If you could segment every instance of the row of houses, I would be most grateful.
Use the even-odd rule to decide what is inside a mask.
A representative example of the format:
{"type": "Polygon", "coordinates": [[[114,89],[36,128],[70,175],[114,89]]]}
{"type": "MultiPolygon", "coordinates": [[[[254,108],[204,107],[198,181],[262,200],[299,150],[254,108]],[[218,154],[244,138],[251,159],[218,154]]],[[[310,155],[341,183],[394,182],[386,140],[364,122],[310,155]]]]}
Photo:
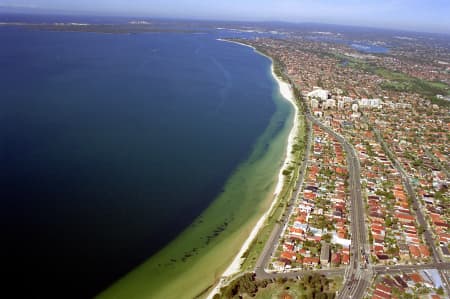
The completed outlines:
{"type": "Polygon", "coordinates": [[[449,158],[450,154],[449,137],[450,123],[448,119],[448,109],[437,107],[424,100],[412,99],[406,96],[403,101],[410,104],[405,110],[398,111],[388,108],[384,111],[372,111],[371,120],[382,133],[385,140],[389,140],[390,147],[413,183],[414,190],[421,203],[420,207],[423,214],[425,214],[429,225],[440,248],[440,254],[445,258],[450,258],[449,246],[450,222],[450,179],[449,175],[450,167],[449,158]]]}
{"type": "Polygon", "coordinates": [[[382,299],[405,298],[415,298],[419,294],[421,295],[416,298],[431,299],[436,299],[447,298],[442,287],[442,283],[437,277],[439,276],[437,270],[429,269],[427,270],[407,272],[390,275],[379,275],[374,281],[370,291],[372,299],[382,299]]]}
{"type": "Polygon", "coordinates": [[[364,194],[367,200],[367,205],[369,240],[371,244],[372,262],[379,262],[386,263],[403,261],[410,262],[429,260],[430,251],[423,241],[412,205],[403,184],[401,176],[385,152],[383,147],[377,141],[374,133],[361,117],[354,118],[350,112],[338,110],[334,111],[326,111],[322,114],[318,115],[323,122],[334,130],[347,138],[355,146],[361,166],[361,179],[364,194]]]}
{"type": "Polygon", "coordinates": [[[365,140],[357,144],[356,148],[358,152],[361,162],[362,180],[367,197],[368,214],[369,224],[369,240],[371,241],[373,262],[404,262],[426,260],[430,258],[430,252],[427,245],[424,244],[422,237],[419,232],[416,216],[412,208],[412,204],[403,185],[401,175],[387,156],[382,146],[375,140],[374,135],[370,130],[364,133],[365,140]]]}
{"type": "Polygon", "coordinates": [[[303,267],[331,266],[347,265],[350,259],[349,247],[350,243],[349,220],[347,180],[348,173],[344,151],[340,143],[317,126],[313,126],[313,145],[311,151],[303,186],[285,230],[276,255],[271,266],[276,270],[303,267]]]}

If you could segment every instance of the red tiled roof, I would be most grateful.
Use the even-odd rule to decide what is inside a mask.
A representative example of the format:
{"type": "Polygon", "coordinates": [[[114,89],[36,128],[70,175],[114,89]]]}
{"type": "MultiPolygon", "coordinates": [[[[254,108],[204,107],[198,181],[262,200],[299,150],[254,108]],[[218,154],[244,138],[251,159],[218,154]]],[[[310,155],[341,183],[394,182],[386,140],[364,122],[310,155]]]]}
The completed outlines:
{"type": "Polygon", "coordinates": [[[420,257],[420,252],[418,246],[413,245],[409,245],[409,249],[410,253],[413,257],[420,257]]]}
{"type": "Polygon", "coordinates": [[[395,217],[401,221],[415,221],[415,217],[409,214],[403,213],[395,213],[395,217]]]}
{"type": "Polygon", "coordinates": [[[306,264],[318,264],[320,260],[318,257],[304,257],[303,259],[303,263],[306,264]]]}
{"type": "Polygon", "coordinates": [[[384,299],[390,299],[391,297],[391,295],[385,293],[378,290],[375,290],[374,293],[374,295],[378,296],[384,299]]]}
{"type": "Polygon", "coordinates": [[[409,274],[410,278],[416,283],[419,283],[423,282],[423,278],[419,275],[421,274],[415,273],[411,273],[413,274],[409,274]]]}
{"type": "Polygon", "coordinates": [[[389,294],[391,294],[392,290],[391,287],[389,287],[381,283],[379,283],[376,285],[376,289],[382,292],[389,294]]]}
{"type": "Polygon", "coordinates": [[[429,257],[430,255],[430,253],[428,247],[425,245],[420,245],[419,247],[420,253],[422,256],[423,257],[429,257]]]}
{"type": "Polygon", "coordinates": [[[292,252],[289,252],[285,251],[281,253],[280,258],[291,260],[294,260],[296,256],[296,254],[292,252]]]}
{"type": "Polygon", "coordinates": [[[343,253],[341,259],[342,264],[346,265],[349,264],[350,258],[351,257],[347,254],[343,253]]]}

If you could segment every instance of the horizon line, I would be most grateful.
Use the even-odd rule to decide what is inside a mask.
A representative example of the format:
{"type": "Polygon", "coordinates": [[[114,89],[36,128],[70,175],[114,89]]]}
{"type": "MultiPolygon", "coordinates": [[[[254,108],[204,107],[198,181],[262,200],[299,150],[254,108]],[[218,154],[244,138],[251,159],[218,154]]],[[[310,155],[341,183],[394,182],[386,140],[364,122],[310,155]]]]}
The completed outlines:
{"type": "Polygon", "coordinates": [[[123,18],[144,18],[160,20],[185,21],[225,22],[247,23],[251,24],[264,23],[278,23],[294,25],[304,25],[309,24],[313,25],[338,26],[354,28],[360,28],[393,31],[398,31],[408,33],[422,33],[443,35],[450,36],[450,31],[432,31],[425,29],[422,30],[418,29],[407,29],[390,26],[386,27],[374,25],[352,24],[346,23],[332,23],[308,21],[309,20],[302,21],[282,20],[276,19],[256,20],[258,19],[251,20],[218,18],[196,17],[162,16],[136,15],[131,13],[123,14],[119,14],[107,12],[84,11],[80,10],[72,11],[51,9],[16,7],[4,6],[0,5],[0,14],[17,14],[40,15],[70,16],[79,17],[87,16],[98,17],[123,18]]]}

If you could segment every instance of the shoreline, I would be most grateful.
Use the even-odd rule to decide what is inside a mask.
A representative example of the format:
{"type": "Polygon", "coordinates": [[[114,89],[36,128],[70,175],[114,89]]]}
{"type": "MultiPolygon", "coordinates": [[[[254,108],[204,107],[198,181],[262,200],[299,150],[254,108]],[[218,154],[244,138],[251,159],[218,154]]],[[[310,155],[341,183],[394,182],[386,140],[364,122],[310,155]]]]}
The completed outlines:
{"type": "Polygon", "coordinates": [[[243,260],[242,256],[249,248],[255,238],[262,228],[265,222],[277,203],[279,193],[281,192],[285,182],[285,177],[282,173],[286,166],[288,166],[293,160],[293,153],[292,155],[293,146],[298,134],[298,128],[299,122],[298,118],[299,110],[295,102],[295,98],[292,87],[290,84],[284,81],[275,74],[274,69],[274,62],[271,57],[259,51],[254,47],[243,43],[221,39],[216,40],[221,41],[228,42],[252,48],[256,53],[265,57],[271,60],[271,72],[273,79],[277,82],[278,90],[282,97],[292,105],[294,109],[294,115],[293,124],[288,136],[285,153],[284,160],[280,168],[278,176],[277,184],[274,190],[272,203],[267,211],[261,216],[230,265],[228,267],[223,273],[220,281],[208,295],[207,298],[212,299],[215,294],[219,292],[222,287],[226,285],[226,279],[240,271],[243,260]]]}
{"type": "MultiPolygon", "coordinates": [[[[253,46],[243,43],[235,41],[219,38],[215,39],[218,41],[231,43],[239,45],[253,49],[253,51],[260,55],[269,59],[272,63],[272,70],[273,76],[276,81],[280,81],[285,83],[287,83],[282,80],[278,80],[278,78],[273,72],[273,58],[260,51],[253,46]]],[[[289,99],[288,101],[290,101],[289,99]]],[[[283,96],[284,98],[284,95],[283,96]]]]}
{"type": "MultiPolygon", "coordinates": [[[[266,84],[272,84],[270,95],[275,104],[276,108],[265,130],[258,138],[250,154],[227,180],[223,188],[224,190],[193,223],[161,250],[115,282],[97,296],[98,299],[139,299],[148,297],[157,298],[206,298],[217,284],[227,283],[234,275],[222,281],[221,278],[224,271],[237,271],[230,265],[235,261],[239,272],[242,253],[237,255],[253,230],[257,233],[255,226],[273,203],[280,167],[285,164],[287,143],[291,133],[294,114],[290,103],[276,89],[281,87],[273,80],[279,81],[270,72],[271,66],[276,68],[276,64],[271,65],[271,59],[267,60],[241,47],[234,47],[243,55],[255,58],[264,65],[258,72],[266,84]],[[218,230],[222,231],[208,243],[206,239],[218,230]]],[[[283,91],[290,93],[288,86],[284,85],[283,91]]],[[[261,222],[263,230],[267,224],[267,220],[261,222]]],[[[277,210],[278,205],[274,204],[272,213],[277,210]]]]}

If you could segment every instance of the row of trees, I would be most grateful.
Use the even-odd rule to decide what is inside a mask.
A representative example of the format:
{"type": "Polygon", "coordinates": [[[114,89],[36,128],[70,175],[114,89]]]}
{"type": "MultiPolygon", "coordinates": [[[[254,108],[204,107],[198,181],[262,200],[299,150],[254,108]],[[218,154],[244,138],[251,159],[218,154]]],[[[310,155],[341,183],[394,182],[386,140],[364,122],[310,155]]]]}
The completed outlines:
{"type": "Polygon", "coordinates": [[[299,287],[302,292],[301,298],[316,299],[334,299],[336,295],[333,289],[333,280],[329,279],[324,275],[322,275],[315,273],[304,275],[299,281],[299,287]]]}
{"type": "Polygon", "coordinates": [[[221,289],[221,295],[217,294],[213,297],[214,299],[225,298],[229,299],[230,298],[241,298],[243,294],[248,294],[249,296],[254,297],[258,291],[259,288],[264,288],[272,282],[269,280],[256,280],[256,275],[253,273],[245,273],[245,274],[232,281],[230,284],[221,289]]]}
{"type": "MultiPolygon", "coordinates": [[[[288,280],[283,278],[279,278],[274,281],[272,280],[257,280],[254,273],[247,273],[233,280],[228,286],[221,289],[221,294],[216,294],[213,299],[221,299],[225,298],[227,299],[242,298],[245,294],[252,297],[256,296],[260,288],[265,288],[271,284],[275,284],[286,289],[290,288],[284,286],[288,280]]],[[[296,282],[297,286],[297,290],[301,293],[300,298],[309,299],[334,299],[336,295],[334,289],[333,280],[327,278],[326,276],[314,273],[304,275],[296,282]]]]}

